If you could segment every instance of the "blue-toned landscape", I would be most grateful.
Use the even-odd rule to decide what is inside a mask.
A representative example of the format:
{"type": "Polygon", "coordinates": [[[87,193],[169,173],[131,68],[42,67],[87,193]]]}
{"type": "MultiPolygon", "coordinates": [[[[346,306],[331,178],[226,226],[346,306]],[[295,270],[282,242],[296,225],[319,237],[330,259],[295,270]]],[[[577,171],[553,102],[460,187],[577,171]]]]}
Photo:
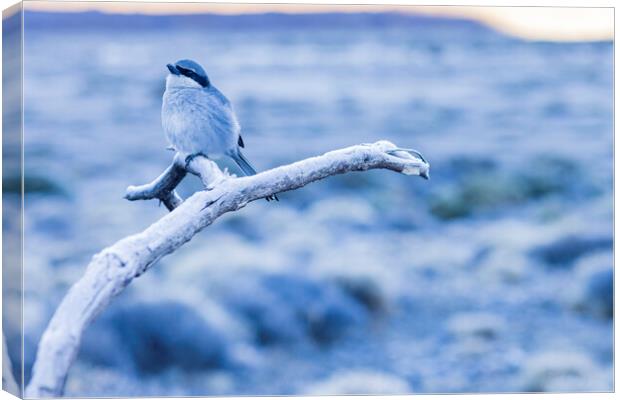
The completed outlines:
{"type": "MultiPolygon", "coordinates": [[[[150,182],[172,159],[159,121],[167,63],[189,57],[203,64],[212,82],[232,101],[242,126],[247,156],[260,171],[346,146],[383,139],[421,151],[431,164],[430,181],[381,170],[337,176],[279,196],[281,202],[258,201],[223,217],[131,284],[88,329],[66,385],[67,396],[124,396],[567,391],[609,391],[613,389],[613,103],[613,42],[560,43],[527,41],[507,36],[471,21],[400,14],[241,15],[154,16],[26,12],[24,22],[25,266],[24,321],[27,382],[39,339],[57,305],[96,252],[126,236],[141,231],[168,212],[155,201],[130,203],[122,198],[128,185],[150,182]]],[[[198,178],[188,176],[179,189],[185,198],[201,188],[198,178]]],[[[12,354],[19,352],[19,331],[5,331],[12,354]]],[[[239,173],[233,164],[223,160],[220,167],[239,173]]]]}

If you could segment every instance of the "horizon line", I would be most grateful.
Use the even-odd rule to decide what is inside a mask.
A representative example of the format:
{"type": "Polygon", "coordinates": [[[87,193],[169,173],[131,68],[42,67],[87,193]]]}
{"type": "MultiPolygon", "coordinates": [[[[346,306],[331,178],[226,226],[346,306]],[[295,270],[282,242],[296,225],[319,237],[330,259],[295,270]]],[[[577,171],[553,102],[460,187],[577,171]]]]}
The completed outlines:
{"type": "Polygon", "coordinates": [[[49,2],[34,0],[23,1],[24,11],[55,12],[85,12],[94,11],[107,14],[176,15],[194,15],[198,14],[229,15],[267,14],[271,13],[290,14],[309,14],[392,13],[474,21],[502,33],[528,40],[539,40],[565,42],[598,41],[614,41],[614,9],[605,7],[571,7],[557,8],[534,6],[530,7],[518,6],[439,6],[401,5],[373,5],[361,4],[355,5],[337,4],[331,5],[319,4],[271,3],[212,3],[162,2],[70,1],[49,2]]]}

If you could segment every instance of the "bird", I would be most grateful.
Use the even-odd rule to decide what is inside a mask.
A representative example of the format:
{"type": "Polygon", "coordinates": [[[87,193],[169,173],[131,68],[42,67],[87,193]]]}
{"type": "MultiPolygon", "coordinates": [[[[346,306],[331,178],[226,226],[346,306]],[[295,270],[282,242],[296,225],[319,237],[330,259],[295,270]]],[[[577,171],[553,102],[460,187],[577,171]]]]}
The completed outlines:
{"type": "MultiPolygon", "coordinates": [[[[168,74],[166,78],[166,87],[163,95],[161,112],[162,126],[171,149],[188,155],[187,160],[199,155],[214,159],[224,156],[230,157],[239,167],[245,176],[256,175],[256,170],[240,150],[246,147],[241,134],[241,128],[230,101],[211,82],[202,66],[193,60],[183,59],[171,64],[167,64],[168,74]]],[[[279,200],[276,195],[266,196],[266,200],[279,200]]]]}

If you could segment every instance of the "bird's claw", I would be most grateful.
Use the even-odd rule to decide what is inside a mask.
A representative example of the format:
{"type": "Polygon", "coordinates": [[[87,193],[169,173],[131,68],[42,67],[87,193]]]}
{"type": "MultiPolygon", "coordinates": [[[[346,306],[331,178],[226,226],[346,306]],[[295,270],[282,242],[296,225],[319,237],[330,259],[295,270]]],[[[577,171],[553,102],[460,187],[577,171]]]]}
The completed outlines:
{"type": "Polygon", "coordinates": [[[271,195],[265,197],[265,198],[268,202],[274,200],[279,202],[279,199],[276,194],[271,195]]]}
{"type": "Polygon", "coordinates": [[[199,156],[201,156],[207,158],[207,157],[205,154],[201,153],[194,153],[196,154],[191,154],[186,157],[185,160],[185,166],[186,170],[189,169],[189,166],[193,159],[199,156]]]}

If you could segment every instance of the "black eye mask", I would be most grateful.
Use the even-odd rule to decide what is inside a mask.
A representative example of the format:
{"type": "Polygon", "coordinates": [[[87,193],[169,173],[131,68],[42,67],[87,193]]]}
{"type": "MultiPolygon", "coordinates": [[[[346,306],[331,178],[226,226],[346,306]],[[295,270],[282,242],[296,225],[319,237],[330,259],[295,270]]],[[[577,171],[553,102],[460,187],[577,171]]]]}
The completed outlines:
{"type": "Polygon", "coordinates": [[[190,78],[198,83],[203,87],[208,87],[209,85],[209,81],[207,77],[198,75],[193,71],[182,67],[177,65],[176,68],[181,74],[185,76],[190,78]]]}

